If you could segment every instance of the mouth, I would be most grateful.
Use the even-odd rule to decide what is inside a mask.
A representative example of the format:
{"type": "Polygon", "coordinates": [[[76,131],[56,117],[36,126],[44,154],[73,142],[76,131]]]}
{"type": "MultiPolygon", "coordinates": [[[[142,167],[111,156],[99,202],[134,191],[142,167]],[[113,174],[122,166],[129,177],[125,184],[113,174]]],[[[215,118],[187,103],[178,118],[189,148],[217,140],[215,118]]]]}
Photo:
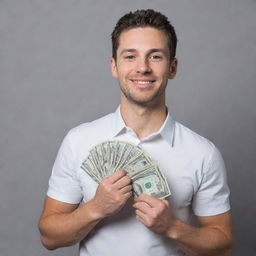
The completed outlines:
{"type": "Polygon", "coordinates": [[[156,80],[144,79],[130,79],[131,82],[137,87],[142,88],[146,88],[151,87],[156,80]]]}

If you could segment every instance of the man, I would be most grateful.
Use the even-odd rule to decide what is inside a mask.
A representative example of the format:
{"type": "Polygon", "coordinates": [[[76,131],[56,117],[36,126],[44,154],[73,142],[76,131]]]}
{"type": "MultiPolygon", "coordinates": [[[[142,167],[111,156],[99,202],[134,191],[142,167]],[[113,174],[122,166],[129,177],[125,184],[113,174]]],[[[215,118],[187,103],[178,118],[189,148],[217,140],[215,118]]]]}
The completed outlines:
{"type": "Polygon", "coordinates": [[[224,256],[231,255],[232,236],[229,197],[224,164],[220,153],[212,143],[172,119],[165,105],[165,91],[168,80],[175,77],[177,69],[177,60],[175,56],[177,38],[174,29],[165,16],[152,10],[139,10],[121,17],[112,34],[113,56],[111,60],[112,75],[118,79],[121,90],[120,107],[113,113],[92,122],[81,125],[71,130],[65,138],[60,149],[54,165],[42,215],[39,222],[42,242],[46,248],[51,249],[72,245],[80,242],[80,256],[90,255],[95,256],[104,255],[148,255],[213,255],[224,256]],[[132,197],[131,179],[124,170],[119,170],[105,179],[98,185],[80,167],[91,148],[97,144],[111,139],[126,141],[139,145],[155,159],[166,177],[172,194],[164,200],[143,194],[136,198],[132,197]],[[200,227],[189,225],[192,214],[196,214],[200,227]]]}

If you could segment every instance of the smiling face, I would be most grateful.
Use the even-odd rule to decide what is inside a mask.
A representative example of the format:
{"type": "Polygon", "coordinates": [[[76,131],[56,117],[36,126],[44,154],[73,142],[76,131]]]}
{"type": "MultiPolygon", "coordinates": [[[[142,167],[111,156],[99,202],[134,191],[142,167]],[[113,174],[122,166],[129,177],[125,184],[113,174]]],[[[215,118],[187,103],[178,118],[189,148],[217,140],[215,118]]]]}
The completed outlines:
{"type": "Polygon", "coordinates": [[[112,58],[111,61],[111,68],[113,77],[116,77],[119,81],[121,92],[121,102],[127,101],[144,106],[158,104],[165,104],[165,90],[168,80],[175,77],[177,66],[177,59],[170,60],[170,55],[167,38],[163,31],[150,27],[140,27],[136,28],[130,29],[121,33],[119,40],[119,46],[117,50],[117,55],[116,60],[112,58]]]}

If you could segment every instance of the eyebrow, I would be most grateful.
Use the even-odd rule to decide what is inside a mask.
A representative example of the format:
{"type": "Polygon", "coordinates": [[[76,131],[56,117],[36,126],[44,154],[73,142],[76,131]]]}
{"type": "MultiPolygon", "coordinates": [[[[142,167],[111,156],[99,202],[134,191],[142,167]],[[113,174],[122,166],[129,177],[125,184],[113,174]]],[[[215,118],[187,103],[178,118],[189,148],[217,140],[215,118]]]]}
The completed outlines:
{"type": "MultiPolygon", "coordinates": [[[[154,49],[150,49],[148,52],[150,55],[150,53],[159,52],[163,52],[161,53],[167,54],[165,50],[160,48],[152,48],[154,49]]],[[[130,52],[136,52],[137,50],[133,48],[129,48],[127,49],[123,49],[120,53],[121,56],[123,53],[130,52]]]]}

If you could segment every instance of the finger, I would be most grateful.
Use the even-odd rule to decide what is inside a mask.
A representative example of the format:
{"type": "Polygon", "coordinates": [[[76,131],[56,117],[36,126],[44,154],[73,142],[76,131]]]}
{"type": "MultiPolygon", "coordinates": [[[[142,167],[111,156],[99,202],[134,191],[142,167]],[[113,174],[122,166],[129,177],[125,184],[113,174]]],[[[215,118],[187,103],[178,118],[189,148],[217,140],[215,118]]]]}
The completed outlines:
{"type": "Polygon", "coordinates": [[[136,219],[146,226],[147,226],[147,225],[146,221],[142,218],[140,216],[136,215],[136,219]]]}
{"type": "Polygon", "coordinates": [[[139,210],[137,210],[135,211],[136,215],[136,218],[140,220],[140,221],[146,225],[147,223],[148,216],[146,214],[139,210]]]}
{"type": "Polygon", "coordinates": [[[136,215],[144,219],[146,218],[146,214],[142,211],[138,209],[137,208],[135,212],[136,214],[136,215]]]}
{"type": "Polygon", "coordinates": [[[150,208],[152,208],[149,204],[143,201],[139,201],[137,202],[135,199],[135,205],[137,203],[142,203],[149,207],[150,208]]]}
{"type": "Polygon", "coordinates": [[[124,195],[125,200],[127,200],[132,196],[132,192],[130,190],[128,193],[127,191],[124,195]]]}
{"type": "Polygon", "coordinates": [[[122,177],[114,183],[114,184],[117,189],[121,189],[126,186],[131,184],[132,181],[130,177],[126,175],[122,177]]]}
{"type": "Polygon", "coordinates": [[[143,202],[138,202],[134,204],[133,207],[138,210],[144,213],[145,214],[151,214],[149,213],[153,210],[152,209],[147,203],[143,202]]]}
{"type": "Polygon", "coordinates": [[[170,205],[169,201],[168,200],[164,200],[162,201],[166,204],[165,205],[169,207],[170,205]]]}
{"type": "Polygon", "coordinates": [[[153,208],[156,207],[161,199],[158,199],[146,194],[142,194],[134,200],[136,201],[134,202],[144,202],[146,203],[153,208]]]}
{"type": "Polygon", "coordinates": [[[115,172],[111,175],[104,179],[107,181],[111,183],[112,184],[119,180],[120,178],[124,177],[127,173],[127,172],[123,170],[119,170],[115,172]]]}
{"type": "Polygon", "coordinates": [[[124,187],[119,190],[123,193],[126,193],[132,191],[132,185],[128,185],[124,187]]]}

